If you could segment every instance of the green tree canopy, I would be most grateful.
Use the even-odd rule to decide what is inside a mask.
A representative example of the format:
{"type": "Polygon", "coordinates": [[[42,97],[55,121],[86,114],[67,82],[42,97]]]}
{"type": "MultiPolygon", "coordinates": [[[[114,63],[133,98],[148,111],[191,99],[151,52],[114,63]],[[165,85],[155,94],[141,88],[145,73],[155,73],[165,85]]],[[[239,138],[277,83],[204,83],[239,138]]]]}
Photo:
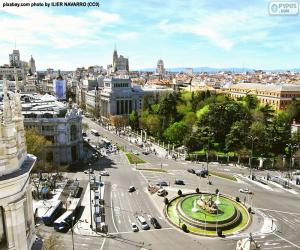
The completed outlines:
{"type": "Polygon", "coordinates": [[[183,122],[175,122],[175,123],[169,126],[164,132],[164,137],[169,141],[176,144],[180,144],[182,142],[186,135],[188,128],[188,126],[183,122]]]}

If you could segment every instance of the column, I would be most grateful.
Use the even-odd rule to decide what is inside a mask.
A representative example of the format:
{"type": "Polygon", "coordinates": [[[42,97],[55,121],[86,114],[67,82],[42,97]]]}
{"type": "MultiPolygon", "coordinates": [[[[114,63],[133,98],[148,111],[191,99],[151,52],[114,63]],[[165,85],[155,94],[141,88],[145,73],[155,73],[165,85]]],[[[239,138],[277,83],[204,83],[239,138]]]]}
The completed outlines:
{"type": "Polygon", "coordinates": [[[5,219],[5,224],[7,236],[8,248],[9,249],[27,250],[27,244],[26,227],[24,209],[24,202],[24,198],[15,203],[10,204],[4,207],[5,219]]]}

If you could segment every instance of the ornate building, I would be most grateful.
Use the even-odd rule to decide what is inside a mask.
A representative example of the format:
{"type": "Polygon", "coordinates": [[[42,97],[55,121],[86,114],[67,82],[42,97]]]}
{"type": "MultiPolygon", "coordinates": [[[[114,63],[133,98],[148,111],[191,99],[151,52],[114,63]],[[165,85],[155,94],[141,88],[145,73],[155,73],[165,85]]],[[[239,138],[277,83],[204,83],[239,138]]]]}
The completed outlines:
{"type": "Polygon", "coordinates": [[[25,137],[21,104],[18,84],[17,83],[13,97],[8,94],[6,77],[4,77],[3,88],[3,110],[1,115],[0,130],[0,249],[12,249],[25,250],[31,248],[34,238],[34,220],[32,206],[31,186],[29,184],[30,172],[35,163],[36,159],[33,155],[28,155],[26,151],[25,137]]]}
{"type": "Polygon", "coordinates": [[[117,50],[115,48],[113,55],[112,73],[128,73],[129,71],[129,63],[128,58],[126,58],[123,56],[122,55],[118,56],[117,50]]]}

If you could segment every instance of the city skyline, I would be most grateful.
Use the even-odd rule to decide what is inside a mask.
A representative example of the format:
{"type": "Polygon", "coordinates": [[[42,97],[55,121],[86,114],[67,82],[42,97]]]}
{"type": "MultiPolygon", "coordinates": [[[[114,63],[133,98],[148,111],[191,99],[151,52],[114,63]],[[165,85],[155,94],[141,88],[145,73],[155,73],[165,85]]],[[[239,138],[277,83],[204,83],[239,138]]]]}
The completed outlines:
{"type": "Polygon", "coordinates": [[[129,58],[129,69],[155,68],[158,59],[163,59],[166,68],[181,67],[205,67],[224,68],[241,67],[259,69],[291,69],[300,67],[296,52],[300,47],[300,35],[296,33],[300,23],[299,16],[271,16],[268,9],[269,1],[247,1],[240,3],[231,0],[224,3],[217,1],[206,2],[202,1],[175,1],[162,3],[155,0],[143,3],[133,0],[125,1],[116,0],[101,2],[100,8],[69,8],[65,7],[37,8],[15,8],[9,7],[0,9],[0,22],[5,24],[0,27],[1,36],[0,41],[0,64],[8,63],[8,54],[14,47],[16,42],[23,61],[28,61],[31,54],[35,58],[38,71],[50,67],[59,68],[63,70],[73,70],[77,67],[93,65],[100,65],[105,66],[112,63],[112,53],[116,43],[119,53],[129,58]]]}

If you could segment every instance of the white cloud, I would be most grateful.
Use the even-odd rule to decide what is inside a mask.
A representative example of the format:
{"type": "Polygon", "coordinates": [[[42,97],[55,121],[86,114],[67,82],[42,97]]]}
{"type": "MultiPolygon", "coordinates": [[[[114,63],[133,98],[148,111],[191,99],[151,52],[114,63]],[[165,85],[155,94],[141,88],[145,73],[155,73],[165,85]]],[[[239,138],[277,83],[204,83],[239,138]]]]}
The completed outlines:
{"type": "Polygon", "coordinates": [[[255,41],[263,41],[268,38],[268,34],[267,30],[274,27],[280,23],[278,19],[271,19],[267,14],[266,10],[257,8],[252,8],[248,6],[247,8],[240,10],[217,10],[213,12],[205,12],[203,9],[198,11],[196,17],[180,19],[179,21],[165,20],[159,23],[158,27],[165,32],[170,33],[182,33],[191,34],[205,38],[210,42],[216,46],[228,51],[240,42],[255,41]]]}
{"type": "Polygon", "coordinates": [[[28,46],[35,45],[45,45],[54,48],[69,48],[88,44],[94,40],[105,26],[117,23],[120,19],[119,15],[112,13],[108,13],[101,11],[94,10],[75,15],[67,14],[58,14],[42,9],[38,10],[37,8],[8,8],[0,10],[0,23],[6,24],[0,26],[0,34],[3,34],[0,38],[0,43],[7,42],[11,42],[17,39],[18,43],[28,46]],[[1,12],[11,15],[5,15],[1,16],[1,12]]]}
{"type": "Polygon", "coordinates": [[[132,40],[137,39],[138,35],[138,33],[136,32],[124,32],[126,33],[122,33],[117,36],[118,39],[121,40],[132,40]]]}

